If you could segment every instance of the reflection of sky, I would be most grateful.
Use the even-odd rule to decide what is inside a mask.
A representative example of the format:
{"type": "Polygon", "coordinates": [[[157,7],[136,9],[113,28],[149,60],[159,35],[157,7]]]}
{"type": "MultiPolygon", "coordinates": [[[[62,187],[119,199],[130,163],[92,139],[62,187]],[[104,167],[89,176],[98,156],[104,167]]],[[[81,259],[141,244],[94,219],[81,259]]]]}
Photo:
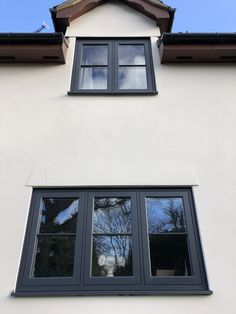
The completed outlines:
{"type": "Polygon", "coordinates": [[[131,202],[129,198],[95,198],[95,206],[96,210],[94,210],[93,215],[93,232],[96,233],[131,233],[131,202]]]}
{"type": "Polygon", "coordinates": [[[87,68],[81,68],[80,79],[79,89],[107,89],[107,69],[105,68],[94,68],[91,67],[87,68]]]}
{"type": "Polygon", "coordinates": [[[144,48],[144,46],[142,45],[119,45],[119,65],[145,65],[144,48]]]}
{"type": "Polygon", "coordinates": [[[129,236],[94,236],[94,241],[96,246],[96,250],[99,255],[102,255],[114,257],[122,257],[127,258],[131,249],[131,237],[129,236]]]}
{"type": "Polygon", "coordinates": [[[132,253],[132,241],[130,236],[97,236],[93,238],[94,243],[93,250],[93,255],[97,256],[96,263],[93,258],[93,262],[92,273],[96,269],[96,265],[104,266],[100,271],[99,276],[114,276],[112,275],[119,276],[128,276],[132,275],[132,272],[130,263],[132,263],[131,257],[132,253]],[[123,271],[117,274],[113,272],[117,267],[123,267],[123,271]],[[130,270],[128,275],[127,270],[130,270]]]}
{"type": "Polygon", "coordinates": [[[85,65],[107,65],[108,55],[108,48],[107,46],[93,45],[84,45],[83,51],[82,64],[85,65]]]}
{"type": "Polygon", "coordinates": [[[147,89],[146,67],[120,67],[119,70],[119,89],[147,89]]]}
{"type": "MultiPolygon", "coordinates": [[[[169,214],[167,213],[170,211],[176,212],[176,213],[178,217],[184,214],[183,203],[182,198],[147,198],[146,201],[148,221],[149,232],[153,233],[157,232],[170,231],[174,228],[174,224],[169,214]]],[[[178,219],[177,224],[180,229],[180,222],[178,219]]]]}
{"type": "Polygon", "coordinates": [[[68,220],[70,220],[78,211],[79,205],[79,201],[78,199],[74,201],[73,202],[68,208],[67,208],[62,211],[55,217],[53,222],[58,225],[62,225],[64,223],[68,220]]]}

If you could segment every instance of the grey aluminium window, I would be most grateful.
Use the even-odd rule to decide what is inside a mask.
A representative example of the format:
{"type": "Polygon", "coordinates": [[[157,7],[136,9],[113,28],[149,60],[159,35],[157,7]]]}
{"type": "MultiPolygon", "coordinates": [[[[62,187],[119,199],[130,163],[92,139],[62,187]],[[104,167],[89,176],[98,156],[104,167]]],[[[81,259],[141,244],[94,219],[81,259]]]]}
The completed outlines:
{"type": "Polygon", "coordinates": [[[172,189],[156,188],[108,188],[82,189],[35,189],[33,194],[16,290],[13,295],[17,296],[64,295],[98,295],[195,294],[210,294],[205,271],[191,189],[177,188],[172,189]]]}
{"type": "Polygon", "coordinates": [[[140,94],[156,94],[156,90],[153,67],[150,41],[147,39],[101,39],[97,40],[87,39],[78,39],[76,43],[75,55],[70,94],[131,94],[135,93],[140,94]]]}

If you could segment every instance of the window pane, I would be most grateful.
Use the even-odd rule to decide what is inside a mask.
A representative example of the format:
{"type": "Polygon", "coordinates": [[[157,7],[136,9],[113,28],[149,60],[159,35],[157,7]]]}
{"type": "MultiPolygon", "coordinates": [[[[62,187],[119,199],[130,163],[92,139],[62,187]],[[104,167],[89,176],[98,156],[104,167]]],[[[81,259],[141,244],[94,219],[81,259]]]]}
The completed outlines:
{"type": "Polygon", "coordinates": [[[145,65],[145,60],[144,45],[119,45],[119,65],[145,65]]]}
{"type": "Polygon", "coordinates": [[[107,65],[108,63],[108,47],[105,45],[84,45],[83,48],[82,65],[107,65]]]}
{"type": "Polygon", "coordinates": [[[186,235],[177,235],[164,234],[160,235],[150,235],[149,238],[150,251],[151,269],[151,276],[189,276],[191,275],[189,259],[187,246],[187,242],[186,235]]]}
{"type": "Polygon", "coordinates": [[[92,263],[92,276],[108,277],[131,276],[133,275],[132,262],[132,245],[130,236],[93,236],[92,263]]]}
{"type": "Polygon", "coordinates": [[[42,201],[42,208],[40,228],[40,233],[56,233],[60,232],[65,233],[72,233],[76,232],[76,226],[77,216],[79,205],[79,200],[74,198],[73,199],[63,198],[44,198],[42,201]]]}
{"type": "Polygon", "coordinates": [[[184,232],[186,231],[183,202],[182,198],[146,198],[146,202],[148,222],[148,232],[152,234],[166,232],[184,232]]]}
{"type": "Polygon", "coordinates": [[[73,275],[74,262],[75,240],[75,236],[39,236],[38,241],[35,262],[34,268],[33,277],[69,277],[73,275]]]}
{"type": "Polygon", "coordinates": [[[94,201],[93,224],[93,233],[108,234],[118,234],[116,233],[122,234],[126,233],[126,234],[131,232],[131,202],[130,198],[95,198],[94,201]]]}
{"type": "Polygon", "coordinates": [[[147,83],[146,68],[144,67],[120,67],[119,70],[119,80],[118,85],[119,83],[119,89],[147,89],[147,83]]]}
{"type": "Polygon", "coordinates": [[[103,89],[107,89],[107,69],[105,68],[94,68],[90,67],[88,68],[81,68],[80,70],[79,89],[91,89],[89,90],[96,89],[98,90],[103,89]]]}

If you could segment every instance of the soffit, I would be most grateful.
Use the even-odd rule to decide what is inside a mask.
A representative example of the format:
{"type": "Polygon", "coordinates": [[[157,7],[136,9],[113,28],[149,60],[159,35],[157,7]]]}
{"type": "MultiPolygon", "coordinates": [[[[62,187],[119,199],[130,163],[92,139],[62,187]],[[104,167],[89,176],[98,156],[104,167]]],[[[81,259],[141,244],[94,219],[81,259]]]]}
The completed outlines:
{"type": "Polygon", "coordinates": [[[57,64],[65,63],[66,52],[68,47],[68,41],[64,37],[62,33],[0,33],[0,63],[59,63],[57,64]]]}
{"type": "Polygon", "coordinates": [[[169,33],[171,34],[164,33],[160,39],[158,44],[160,52],[161,60],[161,64],[170,63],[236,63],[236,33],[169,33]]]}

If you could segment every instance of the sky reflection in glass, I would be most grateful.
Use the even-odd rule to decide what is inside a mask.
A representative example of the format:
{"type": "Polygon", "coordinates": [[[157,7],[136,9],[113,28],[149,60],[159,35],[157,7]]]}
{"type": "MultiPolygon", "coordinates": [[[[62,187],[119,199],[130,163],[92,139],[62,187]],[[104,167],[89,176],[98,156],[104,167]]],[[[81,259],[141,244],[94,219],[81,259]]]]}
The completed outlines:
{"type": "Polygon", "coordinates": [[[119,89],[147,89],[147,83],[146,68],[144,67],[120,67],[119,70],[119,89]]]}
{"type": "Polygon", "coordinates": [[[116,233],[122,234],[131,232],[131,200],[128,198],[95,198],[93,217],[93,233],[107,234],[112,234],[116,233]]]}
{"type": "Polygon", "coordinates": [[[103,89],[107,89],[107,68],[94,68],[90,67],[88,68],[82,68],[81,67],[80,72],[79,89],[103,89]]]}
{"type": "Polygon", "coordinates": [[[94,200],[93,223],[93,234],[92,271],[92,276],[103,276],[107,277],[120,276],[133,276],[132,266],[131,229],[131,199],[124,197],[112,197],[108,198],[100,197],[96,197],[94,200]]]}
{"type": "Polygon", "coordinates": [[[184,210],[182,198],[146,198],[146,203],[148,223],[148,232],[151,234],[166,232],[185,232],[186,229],[185,226],[184,210]]]}
{"type": "Polygon", "coordinates": [[[49,233],[64,232],[62,233],[69,232],[76,232],[76,225],[77,215],[79,207],[79,199],[53,198],[44,198],[42,201],[42,209],[40,229],[40,233],[49,233]]]}
{"type": "Polygon", "coordinates": [[[130,236],[93,236],[93,253],[92,272],[92,276],[112,277],[117,276],[133,276],[132,265],[132,245],[130,236]]]}
{"type": "Polygon", "coordinates": [[[82,65],[107,65],[108,59],[108,47],[104,45],[105,46],[97,45],[84,45],[83,48],[82,65]]]}
{"type": "Polygon", "coordinates": [[[145,65],[145,60],[144,45],[119,45],[119,65],[145,65]]]}

